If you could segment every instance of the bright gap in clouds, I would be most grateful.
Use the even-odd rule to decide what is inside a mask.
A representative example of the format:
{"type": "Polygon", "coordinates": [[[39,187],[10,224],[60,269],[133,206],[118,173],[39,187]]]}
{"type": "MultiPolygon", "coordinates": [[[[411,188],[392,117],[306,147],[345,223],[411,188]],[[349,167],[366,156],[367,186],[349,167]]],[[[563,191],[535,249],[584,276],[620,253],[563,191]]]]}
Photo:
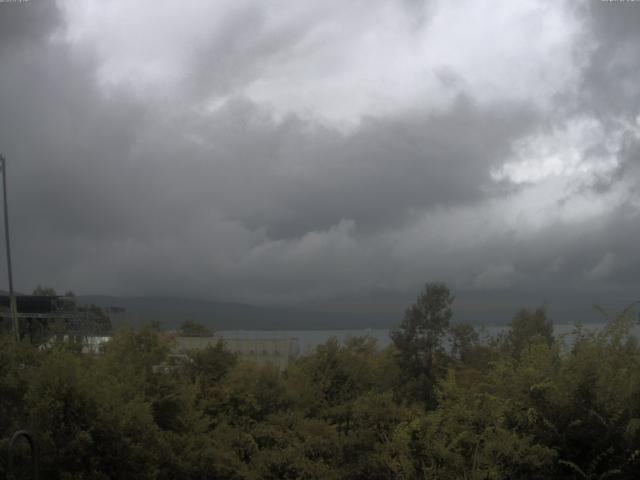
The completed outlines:
{"type": "Polygon", "coordinates": [[[618,150],[622,137],[628,133],[640,138],[638,129],[622,127],[613,132],[593,118],[576,118],[563,125],[544,132],[520,139],[514,147],[514,159],[491,171],[492,178],[497,181],[507,180],[516,184],[535,184],[551,177],[565,177],[568,183],[580,182],[585,185],[591,185],[600,177],[606,177],[619,167],[618,150]]]}

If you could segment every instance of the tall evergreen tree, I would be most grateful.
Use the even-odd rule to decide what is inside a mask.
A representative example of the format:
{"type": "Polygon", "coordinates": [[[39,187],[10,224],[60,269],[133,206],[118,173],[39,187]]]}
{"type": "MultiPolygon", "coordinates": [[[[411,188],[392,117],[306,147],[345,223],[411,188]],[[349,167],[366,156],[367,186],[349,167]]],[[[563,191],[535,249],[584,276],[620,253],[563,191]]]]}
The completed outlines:
{"type": "Polygon", "coordinates": [[[435,406],[435,383],[438,377],[437,372],[440,366],[438,358],[443,356],[442,341],[449,326],[449,322],[452,315],[452,305],[454,298],[451,294],[449,288],[443,283],[427,283],[423,292],[418,296],[417,301],[406,310],[399,328],[391,333],[392,340],[398,351],[398,360],[404,375],[403,382],[409,386],[413,394],[429,408],[435,406]]]}

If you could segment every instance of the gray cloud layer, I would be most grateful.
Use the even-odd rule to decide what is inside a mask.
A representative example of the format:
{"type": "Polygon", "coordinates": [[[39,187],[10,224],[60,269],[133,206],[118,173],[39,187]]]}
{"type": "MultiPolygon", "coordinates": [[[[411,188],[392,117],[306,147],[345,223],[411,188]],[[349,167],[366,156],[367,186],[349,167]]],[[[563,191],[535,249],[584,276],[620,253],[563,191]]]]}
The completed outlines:
{"type": "MultiPolygon", "coordinates": [[[[405,297],[427,280],[443,279],[470,295],[527,295],[535,301],[548,295],[602,292],[625,301],[638,295],[640,257],[635,246],[639,233],[640,89],[635,81],[640,73],[640,6],[632,3],[584,2],[569,11],[550,2],[530,2],[521,16],[509,1],[496,7],[495,18],[515,19],[533,31],[541,24],[558,29],[520,47],[514,60],[500,43],[472,44],[483,18],[467,19],[469,31],[443,36],[441,22],[466,15],[445,3],[398,2],[367,9],[366,5],[282,8],[270,10],[250,2],[214,7],[189,3],[183,22],[194,22],[192,37],[188,26],[156,31],[158,46],[145,30],[111,40],[109,25],[141,13],[109,6],[103,32],[91,15],[90,2],[0,4],[0,148],[8,160],[16,284],[25,291],[39,282],[87,293],[186,295],[253,302],[336,303],[382,291],[405,297]],[[370,47],[384,45],[385,62],[406,56],[383,71],[370,47]],[[568,66],[556,61],[550,48],[572,60],[568,66]],[[394,27],[375,23],[392,16],[394,27]]],[[[503,40],[517,45],[520,23],[503,40]]],[[[170,14],[159,12],[155,21],[166,27],[170,14]]],[[[470,16],[481,13],[469,2],[470,16]]]]}

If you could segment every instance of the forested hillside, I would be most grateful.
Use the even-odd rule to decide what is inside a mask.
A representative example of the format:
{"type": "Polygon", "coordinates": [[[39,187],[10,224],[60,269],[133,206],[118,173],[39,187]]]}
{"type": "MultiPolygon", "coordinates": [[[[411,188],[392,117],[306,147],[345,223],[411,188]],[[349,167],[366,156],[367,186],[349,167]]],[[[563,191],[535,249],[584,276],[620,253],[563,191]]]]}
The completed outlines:
{"type": "MultiPolygon", "coordinates": [[[[332,339],[282,372],[240,362],[220,344],[179,363],[170,358],[172,338],[150,327],[118,331],[101,356],[82,355],[74,344],[62,344],[45,352],[3,337],[0,347],[0,474],[4,478],[9,437],[18,429],[30,428],[39,443],[41,478],[52,479],[499,479],[552,479],[637,478],[640,470],[640,345],[630,332],[634,320],[623,313],[598,333],[577,327],[571,340],[553,337],[552,326],[543,311],[519,311],[508,330],[503,336],[482,338],[470,326],[449,324],[453,299],[444,285],[428,285],[394,333],[392,346],[382,351],[368,338],[354,338],[342,345],[332,339]]],[[[26,463],[26,452],[19,452],[18,465],[26,463]]]]}

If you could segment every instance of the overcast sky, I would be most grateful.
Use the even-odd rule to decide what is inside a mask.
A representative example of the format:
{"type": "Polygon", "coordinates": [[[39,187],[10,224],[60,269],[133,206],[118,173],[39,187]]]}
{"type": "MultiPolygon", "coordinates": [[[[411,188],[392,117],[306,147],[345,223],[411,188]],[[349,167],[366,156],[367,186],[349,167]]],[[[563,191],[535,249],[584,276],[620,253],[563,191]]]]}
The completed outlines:
{"type": "Polygon", "coordinates": [[[603,295],[630,302],[640,297],[640,2],[559,1],[381,1],[114,0],[30,2],[0,4],[0,151],[7,157],[14,274],[17,289],[28,292],[38,283],[76,292],[124,295],[167,294],[262,304],[330,304],[356,298],[414,295],[426,281],[443,280],[462,296],[518,296],[538,301],[550,295],[582,296],[589,306],[603,295]]]}

